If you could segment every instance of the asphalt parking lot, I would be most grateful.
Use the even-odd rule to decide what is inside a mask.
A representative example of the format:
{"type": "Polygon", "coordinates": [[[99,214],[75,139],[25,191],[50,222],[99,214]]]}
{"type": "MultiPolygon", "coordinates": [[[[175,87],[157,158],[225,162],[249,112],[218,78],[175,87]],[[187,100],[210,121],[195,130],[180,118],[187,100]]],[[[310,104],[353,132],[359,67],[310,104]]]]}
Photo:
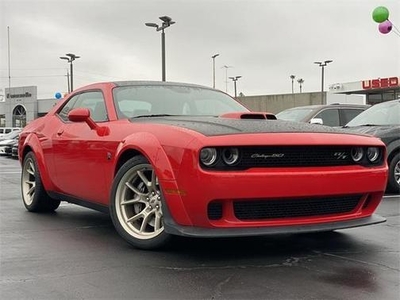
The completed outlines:
{"type": "Polygon", "coordinates": [[[400,195],[386,195],[377,212],[387,218],[387,223],[321,234],[285,235],[259,238],[235,239],[177,239],[167,251],[143,251],[132,248],[116,233],[108,216],[98,212],[65,203],[53,214],[35,214],[27,212],[23,206],[20,194],[20,167],[18,161],[5,157],[0,157],[0,244],[1,272],[0,299],[340,299],[353,300],[400,299],[400,195]]]}

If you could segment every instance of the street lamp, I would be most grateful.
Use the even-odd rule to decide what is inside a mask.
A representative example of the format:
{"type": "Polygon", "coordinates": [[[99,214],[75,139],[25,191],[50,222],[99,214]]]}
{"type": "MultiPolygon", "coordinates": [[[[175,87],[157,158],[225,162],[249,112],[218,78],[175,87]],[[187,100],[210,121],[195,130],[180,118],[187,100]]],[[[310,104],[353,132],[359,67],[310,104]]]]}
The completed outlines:
{"type": "Polygon", "coordinates": [[[211,57],[213,61],[213,87],[215,90],[215,59],[218,55],[219,57],[219,54],[215,54],[211,57]]]}
{"type": "Polygon", "coordinates": [[[294,83],[295,75],[290,75],[292,86],[292,95],[294,92],[294,83]]]}
{"type": "Polygon", "coordinates": [[[166,81],[165,59],[165,34],[164,29],[176,23],[169,17],[167,16],[163,16],[158,18],[163,22],[160,27],[158,24],[154,23],[145,23],[146,26],[156,28],[156,31],[160,31],[163,33],[161,34],[162,40],[161,42],[162,46],[162,81],[166,81]]]}
{"type": "Polygon", "coordinates": [[[302,84],[304,83],[304,79],[301,78],[296,81],[299,83],[300,93],[302,93],[302,84]]]}
{"type": "Polygon", "coordinates": [[[68,92],[72,92],[73,90],[73,61],[81,57],[71,53],[69,53],[65,55],[67,56],[60,57],[60,59],[67,60],[67,61],[70,65],[70,89],[68,89],[68,92]]]}
{"type": "Polygon", "coordinates": [[[243,76],[236,76],[234,77],[229,77],[229,79],[231,79],[233,81],[234,85],[235,99],[237,96],[237,84],[236,84],[238,79],[242,77],[243,76]]]}
{"type": "Polygon", "coordinates": [[[321,85],[321,97],[322,105],[324,102],[324,67],[328,64],[334,61],[332,60],[326,60],[322,62],[318,61],[313,63],[316,64],[317,64],[322,68],[321,85]]]}
{"type": "Polygon", "coordinates": [[[226,90],[226,94],[228,91],[228,68],[232,68],[232,66],[230,66],[224,65],[223,68],[225,68],[225,78],[226,90]]]}

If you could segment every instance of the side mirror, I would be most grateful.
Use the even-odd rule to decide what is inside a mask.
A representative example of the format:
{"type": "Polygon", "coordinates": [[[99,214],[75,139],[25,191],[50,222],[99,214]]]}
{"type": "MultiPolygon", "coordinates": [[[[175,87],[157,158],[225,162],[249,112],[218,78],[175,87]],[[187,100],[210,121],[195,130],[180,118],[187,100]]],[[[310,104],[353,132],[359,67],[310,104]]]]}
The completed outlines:
{"type": "Polygon", "coordinates": [[[316,124],[323,125],[323,119],[321,118],[312,118],[310,121],[311,124],[316,124]]]}
{"type": "Polygon", "coordinates": [[[87,108],[75,108],[68,113],[68,119],[72,122],[86,122],[87,124],[92,130],[96,130],[97,134],[100,136],[104,136],[108,135],[110,131],[108,127],[101,127],[96,124],[90,116],[90,110],[87,108]]]}
{"type": "Polygon", "coordinates": [[[85,108],[78,108],[71,110],[68,114],[68,119],[72,122],[85,122],[89,119],[90,115],[90,113],[89,109],[85,108]]]}

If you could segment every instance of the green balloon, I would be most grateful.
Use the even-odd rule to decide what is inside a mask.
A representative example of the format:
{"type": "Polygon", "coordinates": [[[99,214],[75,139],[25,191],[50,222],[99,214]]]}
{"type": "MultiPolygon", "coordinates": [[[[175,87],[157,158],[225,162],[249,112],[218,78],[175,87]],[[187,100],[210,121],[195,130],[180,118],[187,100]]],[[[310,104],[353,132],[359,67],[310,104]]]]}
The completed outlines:
{"type": "Polygon", "coordinates": [[[385,7],[381,6],[374,8],[372,15],[374,21],[378,23],[381,23],[385,21],[389,18],[389,10],[385,7]]]}

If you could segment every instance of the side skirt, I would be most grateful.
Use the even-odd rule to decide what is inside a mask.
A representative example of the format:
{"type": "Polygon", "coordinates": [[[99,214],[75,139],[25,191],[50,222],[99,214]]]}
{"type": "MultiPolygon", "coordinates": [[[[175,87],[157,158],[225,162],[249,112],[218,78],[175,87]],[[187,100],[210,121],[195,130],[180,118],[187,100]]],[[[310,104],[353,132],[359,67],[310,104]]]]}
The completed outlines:
{"type": "Polygon", "coordinates": [[[72,196],[54,192],[48,192],[49,196],[52,198],[71,203],[84,207],[91,209],[108,214],[109,214],[109,208],[110,207],[99,204],[91,202],[87,200],[79,199],[72,196]]]}

